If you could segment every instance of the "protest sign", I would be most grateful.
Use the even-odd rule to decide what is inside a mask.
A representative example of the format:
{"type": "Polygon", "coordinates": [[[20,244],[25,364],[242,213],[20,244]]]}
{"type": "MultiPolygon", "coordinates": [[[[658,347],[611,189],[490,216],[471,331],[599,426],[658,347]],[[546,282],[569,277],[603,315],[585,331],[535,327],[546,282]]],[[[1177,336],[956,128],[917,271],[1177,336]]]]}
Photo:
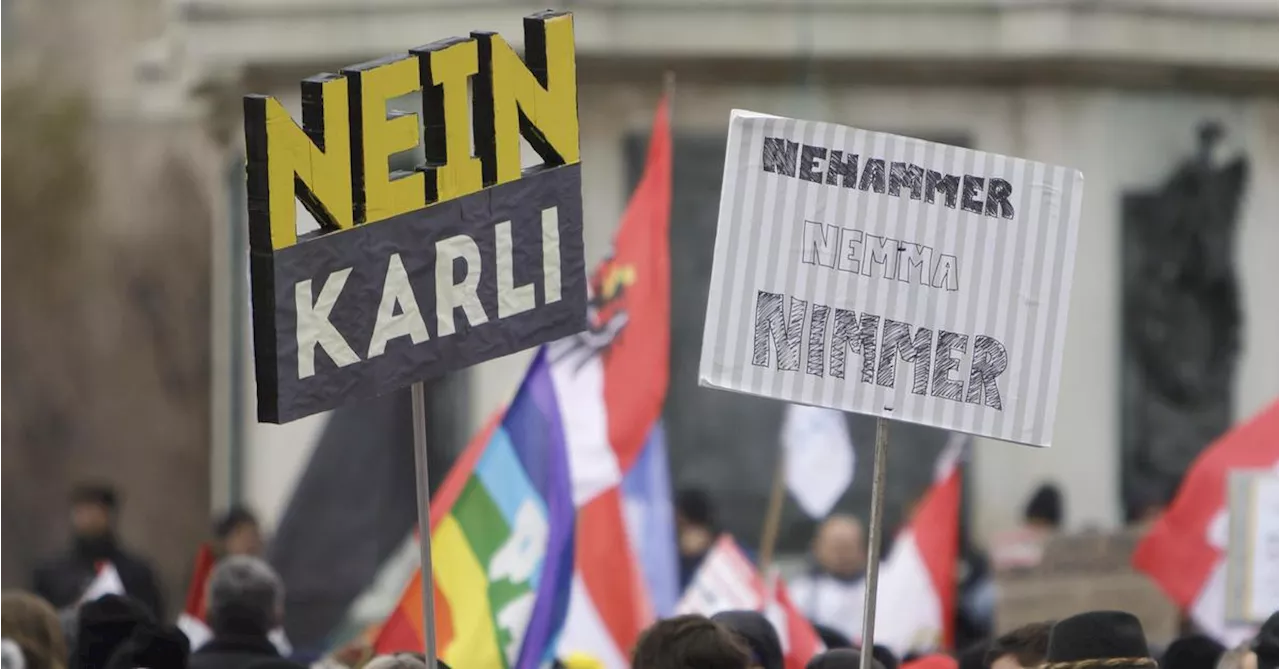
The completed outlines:
{"type": "Polygon", "coordinates": [[[581,331],[586,323],[586,284],[584,267],[575,54],[571,14],[547,11],[525,18],[525,60],[495,32],[476,32],[302,81],[302,126],[273,98],[251,94],[244,99],[254,338],[259,421],[280,423],[365,398],[581,331]],[[388,157],[423,146],[426,164],[407,172],[391,172],[388,157]],[[387,100],[421,92],[421,114],[388,113],[387,100]],[[315,217],[322,230],[309,236],[297,234],[295,197],[315,217]],[[545,163],[536,169],[522,170],[519,138],[524,137],[545,163]]]}
{"type": "Polygon", "coordinates": [[[1258,625],[1280,606],[1280,507],[1280,481],[1274,468],[1269,470],[1238,470],[1230,472],[1228,479],[1228,499],[1229,537],[1227,545],[1227,621],[1258,625]]]}
{"type": "Polygon", "coordinates": [[[1083,185],[1083,175],[1071,169],[889,134],[735,110],[731,116],[700,370],[700,384],[799,403],[874,415],[1038,446],[1049,446],[1052,434],[1083,185]]]}

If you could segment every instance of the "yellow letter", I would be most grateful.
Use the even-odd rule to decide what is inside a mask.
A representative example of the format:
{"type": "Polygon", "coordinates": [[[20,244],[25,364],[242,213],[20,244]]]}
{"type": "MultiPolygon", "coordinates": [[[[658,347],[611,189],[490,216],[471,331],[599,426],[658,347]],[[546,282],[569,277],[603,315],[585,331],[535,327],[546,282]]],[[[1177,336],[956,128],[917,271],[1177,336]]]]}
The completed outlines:
{"type": "Polygon", "coordinates": [[[244,98],[248,203],[251,248],[258,250],[282,249],[295,244],[297,239],[295,193],[324,229],[349,228],[353,225],[351,165],[348,120],[348,90],[346,78],[327,73],[302,81],[302,109],[304,132],[276,99],[252,94],[244,98]]]}
{"type": "Polygon", "coordinates": [[[475,81],[473,102],[476,130],[476,149],[483,163],[485,184],[504,183],[521,177],[519,136],[523,135],[548,166],[576,163],[579,159],[579,130],[577,110],[576,71],[572,18],[571,14],[547,11],[524,18],[527,66],[501,37],[491,32],[473,32],[479,46],[480,72],[475,81]]]}
{"type": "Polygon", "coordinates": [[[428,202],[441,202],[478,191],[483,187],[480,160],[471,155],[469,106],[467,96],[468,79],[479,71],[476,40],[468,38],[451,38],[410,50],[420,60],[426,166],[423,170],[426,176],[426,198],[428,202]]]}
{"type": "Polygon", "coordinates": [[[352,109],[352,147],[362,158],[356,161],[356,178],[354,184],[357,223],[370,223],[422,208],[425,204],[424,176],[419,172],[390,174],[389,157],[393,154],[417,148],[420,136],[417,114],[394,111],[389,117],[386,106],[389,99],[411,93],[420,89],[416,57],[399,55],[345,69],[343,73],[351,80],[351,98],[357,102],[352,109]]]}

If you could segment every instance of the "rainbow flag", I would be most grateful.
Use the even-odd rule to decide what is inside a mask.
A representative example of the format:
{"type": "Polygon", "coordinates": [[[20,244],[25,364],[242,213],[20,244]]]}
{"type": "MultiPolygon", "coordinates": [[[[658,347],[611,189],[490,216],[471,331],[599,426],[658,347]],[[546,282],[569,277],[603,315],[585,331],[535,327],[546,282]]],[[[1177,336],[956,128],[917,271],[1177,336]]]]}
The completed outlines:
{"type": "MultiPolygon", "coordinates": [[[[560,409],[544,353],[538,352],[520,388],[500,422],[493,421],[464,452],[433,500],[431,532],[438,656],[451,666],[532,669],[551,659],[567,612],[573,568],[575,518],[560,409]]],[[[407,586],[399,604],[382,627],[374,644],[376,652],[421,651],[424,645],[421,577],[418,572],[407,586]]]]}

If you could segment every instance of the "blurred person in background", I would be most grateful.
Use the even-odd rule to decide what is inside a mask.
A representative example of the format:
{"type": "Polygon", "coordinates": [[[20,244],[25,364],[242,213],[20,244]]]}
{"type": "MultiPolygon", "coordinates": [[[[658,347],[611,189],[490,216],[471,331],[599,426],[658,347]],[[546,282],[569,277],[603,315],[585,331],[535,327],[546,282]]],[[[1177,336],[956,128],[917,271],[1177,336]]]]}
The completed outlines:
{"type": "Polygon", "coordinates": [[[214,527],[215,542],[214,551],[218,558],[237,555],[261,557],[264,545],[260,524],[254,513],[245,507],[233,506],[220,516],[216,521],[214,527]]]}
{"type": "Polygon", "coordinates": [[[678,616],[657,621],[642,632],[633,650],[632,669],[750,669],[750,652],[736,634],[704,616],[693,614],[678,616]]]}
{"type": "Polygon", "coordinates": [[[68,654],[61,623],[54,608],[45,600],[26,592],[12,591],[0,595],[0,637],[13,642],[19,648],[25,669],[66,669],[68,654]]]}
{"type": "Polygon", "coordinates": [[[817,623],[831,628],[850,639],[859,639],[861,634],[866,547],[862,522],[854,516],[837,514],[829,517],[819,526],[812,545],[811,562],[807,571],[790,584],[791,599],[807,618],[817,623]]]}
{"type": "Polygon", "coordinates": [[[1045,546],[1050,538],[1060,531],[1064,514],[1064,505],[1061,493],[1057,486],[1051,483],[1044,483],[1037,489],[1025,507],[1022,526],[1012,531],[999,534],[992,541],[990,554],[993,567],[999,571],[1010,569],[1025,569],[1040,564],[1045,546]]]}
{"type": "Polygon", "coordinates": [[[710,497],[705,491],[698,489],[687,489],[679,492],[675,500],[675,514],[678,552],[679,552],[679,586],[681,591],[685,590],[715,542],[717,534],[715,527],[713,507],[710,497]]]}
{"type": "Polygon", "coordinates": [[[1256,656],[1251,649],[1249,643],[1246,643],[1227,651],[1220,657],[1215,669],[1257,669],[1257,660],[1256,656]]]}
{"type": "Polygon", "coordinates": [[[1165,669],[1214,669],[1222,656],[1226,651],[1225,646],[1208,636],[1196,634],[1179,638],[1173,641],[1164,652],[1160,661],[1160,668],[1165,669]]]}
{"type": "Polygon", "coordinates": [[[984,664],[992,669],[1030,669],[1043,663],[1048,647],[1051,621],[1024,625],[1009,632],[995,639],[986,650],[984,664]]]}
{"type": "Polygon", "coordinates": [[[254,664],[270,660],[273,667],[286,668],[300,668],[304,666],[284,660],[268,636],[282,624],[285,589],[277,573],[264,560],[246,555],[235,555],[221,560],[210,577],[206,602],[206,620],[213,637],[192,655],[190,666],[194,669],[247,669],[254,664]]]}
{"type": "Polygon", "coordinates": [[[95,577],[101,563],[110,563],[116,570],[126,593],[143,604],[153,616],[163,619],[164,614],[161,591],[155,572],[148,561],[125,550],[120,546],[117,534],[119,506],[118,497],[113,487],[101,484],[85,484],[75,488],[70,496],[72,537],[70,549],[65,553],[37,567],[33,575],[34,591],[59,610],[76,604],[95,577]]]}

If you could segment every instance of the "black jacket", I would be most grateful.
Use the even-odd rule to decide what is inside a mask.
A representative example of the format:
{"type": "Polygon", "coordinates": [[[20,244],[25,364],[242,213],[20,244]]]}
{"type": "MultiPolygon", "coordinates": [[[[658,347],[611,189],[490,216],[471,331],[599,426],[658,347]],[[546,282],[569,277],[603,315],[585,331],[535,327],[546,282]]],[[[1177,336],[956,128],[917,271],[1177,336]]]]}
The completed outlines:
{"type": "Polygon", "coordinates": [[[226,636],[215,636],[215,637],[192,654],[189,663],[189,669],[246,669],[259,665],[282,669],[290,668],[305,669],[304,665],[290,662],[280,657],[273,644],[264,636],[226,636]]]}
{"type": "Polygon", "coordinates": [[[104,560],[112,563],[117,571],[127,594],[142,603],[159,620],[165,619],[161,590],[154,570],[146,560],[128,553],[112,543],[90,553],[76,548],[37,567],[33,576],[33,588],[35,593],[49,601],[56,608],[61,609],[75,605],[96,575],[97,563],[104,560]]]}

